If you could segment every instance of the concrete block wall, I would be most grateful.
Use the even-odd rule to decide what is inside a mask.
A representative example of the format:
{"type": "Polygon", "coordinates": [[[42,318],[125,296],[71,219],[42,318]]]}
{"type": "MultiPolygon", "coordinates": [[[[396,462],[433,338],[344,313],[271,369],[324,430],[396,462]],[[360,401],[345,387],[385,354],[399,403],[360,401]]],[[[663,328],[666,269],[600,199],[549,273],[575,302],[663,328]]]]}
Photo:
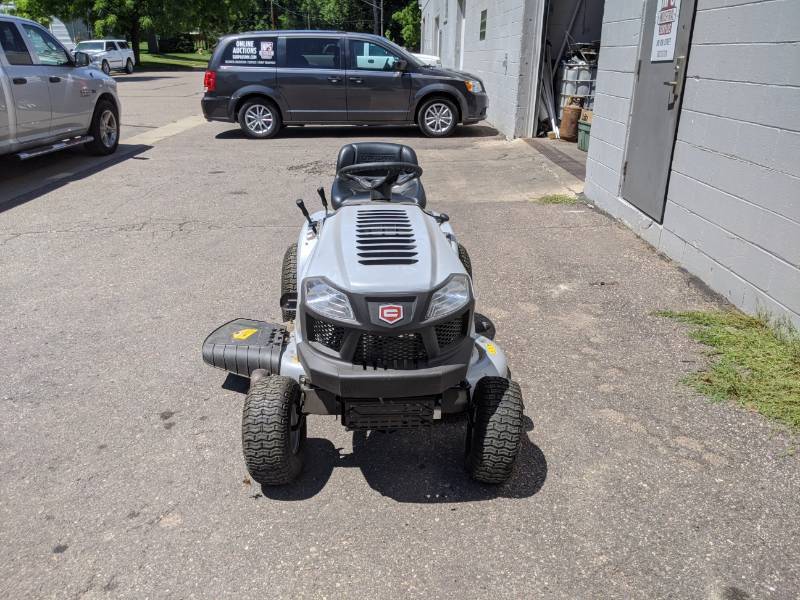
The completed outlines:
{"type": "Polygon", "coordinates": [[[765,310],[776,316],[786,316],[800,327],[800,102],[800,3],[796,0],[698,0],[695,24],[663,225],[656,224],[619,197],[626,134],[636,58],[615,51],[604,63],[606,32],[623,27],[624,16],[638,12],[641,19],[642,0],[607,0],[598,88],[606,95],[596,101],[587,173],[586,194],[602,208],[627,222],[644,238],[748,313],[765,310]]]}
{"type": "MultiPolygon", "coordinates": [[[[528,84],[522,81],[521,70],[521,55],[527,14],[544,0],[470,0],[465,0],[464,52],[463,69],[483,79],[490,97],[487,120],[503,134],[510,137],[515,135],[523,110],[519,105],[521,96],[520,86],[528,84]],[[487,10],[486,35],[484,40],[480,40],[480,15],[483,10],[487,10]]],[[[440,55],[444,66],[458,69],[458,58],[455,52],[458,22],[457,15],[457,0],[423,0],[420,4],[425,23],[422,44],[423,52],[432,53],[435,46],[434,24],[437,15],[443,31],[440,55]]]]}

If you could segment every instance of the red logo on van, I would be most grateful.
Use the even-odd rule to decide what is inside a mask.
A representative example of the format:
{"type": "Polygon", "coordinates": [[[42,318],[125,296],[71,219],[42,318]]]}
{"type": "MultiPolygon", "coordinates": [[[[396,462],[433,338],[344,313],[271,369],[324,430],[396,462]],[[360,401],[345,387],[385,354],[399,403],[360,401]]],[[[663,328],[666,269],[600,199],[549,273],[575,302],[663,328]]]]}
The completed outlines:
{"type": "Polygon", "coordinates": [[[403,319],[403,307],[399,305],[394,305],[390,304],[388,305],[383,305],[379,307],[379,318],[383,321],[389,324],[393,324],[403,319]]]}

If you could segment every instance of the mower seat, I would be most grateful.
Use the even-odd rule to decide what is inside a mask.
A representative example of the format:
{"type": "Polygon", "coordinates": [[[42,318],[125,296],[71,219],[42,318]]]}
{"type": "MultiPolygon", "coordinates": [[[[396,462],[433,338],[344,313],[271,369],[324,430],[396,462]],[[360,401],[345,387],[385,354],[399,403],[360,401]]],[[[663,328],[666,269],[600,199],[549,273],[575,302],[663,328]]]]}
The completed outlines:
{"type": "MultiPolygon", "coordinates": [[[[338,156],[336,170],[337,174],[333,182],[331,190],[331,204],[333,209],[337,210],[348,202],[370,200],[370,192],[360,189],[356,183],[339,175],[339,171],[344,167],[355,164],[379,162],[407,162],[419,165],[415,151],[408,146],[398,144],[382,142],[360,142],[345,145],[341,149],[338,156]]],[[[395,185],[392,189],[392,201],[401,202],[413,202],[422,208],[426,207],[426,199],[425,192],[420,179],[416,178],[401,185],[395,185]]]]}

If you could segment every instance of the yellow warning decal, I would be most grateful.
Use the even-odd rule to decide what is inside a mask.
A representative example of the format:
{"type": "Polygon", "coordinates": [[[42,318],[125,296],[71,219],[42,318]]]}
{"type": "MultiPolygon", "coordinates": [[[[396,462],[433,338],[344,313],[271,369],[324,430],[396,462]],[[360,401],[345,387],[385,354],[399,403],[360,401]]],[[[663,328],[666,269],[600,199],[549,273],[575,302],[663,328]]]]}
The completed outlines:
{"type": "Polygon", "coordinates": [[[247,329],[242,329],[233,333],[232,338],[236,340],[246,340],[254,334],[258,332],[258,329],[250,328],[245,328],[247,329]]]}
{"type": "Polygon", "coordinates": [[[495,355],[496,353],[496,348],[494,344],[492,343],[486,343],[485,347],[487,352],[491,355],[495,355]]]}

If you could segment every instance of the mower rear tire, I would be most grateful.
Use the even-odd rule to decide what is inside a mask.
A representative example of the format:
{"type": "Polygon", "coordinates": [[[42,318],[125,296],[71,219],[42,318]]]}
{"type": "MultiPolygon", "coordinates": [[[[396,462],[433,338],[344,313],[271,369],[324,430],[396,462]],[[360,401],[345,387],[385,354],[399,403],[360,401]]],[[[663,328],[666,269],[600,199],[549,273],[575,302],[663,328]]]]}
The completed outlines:
{"type": "Polygon", "coordinates": [[[458,252],[459,258],[467,273],[472,279],[472,266],[470,257],[465,247],[459,243],[458,246],[458,252]]]}
{"type": "MultiPolygon", "coordinates": [[[[297,290],[297,246],[296,243],[287,247],[283,259],[281,281],[281,297],[282,301],[288,295],[294,295],[296,298],[297,290]]],[[[282,308],[282,317],[284,322],[294,321],[296,315],[296,311],[282,308]]]]}
{"type": "Polygon", "coordinates": [[[487,377],[479,380],[476,385],[469,411],[466,445],[466,467],[473,479],[482,483],[497,484],[504,483],[511,475],[520,445],[524,429],[523,416],[523,402],[520,387],[516,382],[500,377],[487,377]]]}
{"type": "Polygon", "coordinates": [[[242,439],[244,459],[249,473],[256,482],[268,486],[289,484],[300,474],[303,466],[305,441],[307,433],[306,419],[301,412],[301,391],[299,385],[291,378],[274,375],[263,377],[253,381],[244,404],[242,423],[242,439]]]}

